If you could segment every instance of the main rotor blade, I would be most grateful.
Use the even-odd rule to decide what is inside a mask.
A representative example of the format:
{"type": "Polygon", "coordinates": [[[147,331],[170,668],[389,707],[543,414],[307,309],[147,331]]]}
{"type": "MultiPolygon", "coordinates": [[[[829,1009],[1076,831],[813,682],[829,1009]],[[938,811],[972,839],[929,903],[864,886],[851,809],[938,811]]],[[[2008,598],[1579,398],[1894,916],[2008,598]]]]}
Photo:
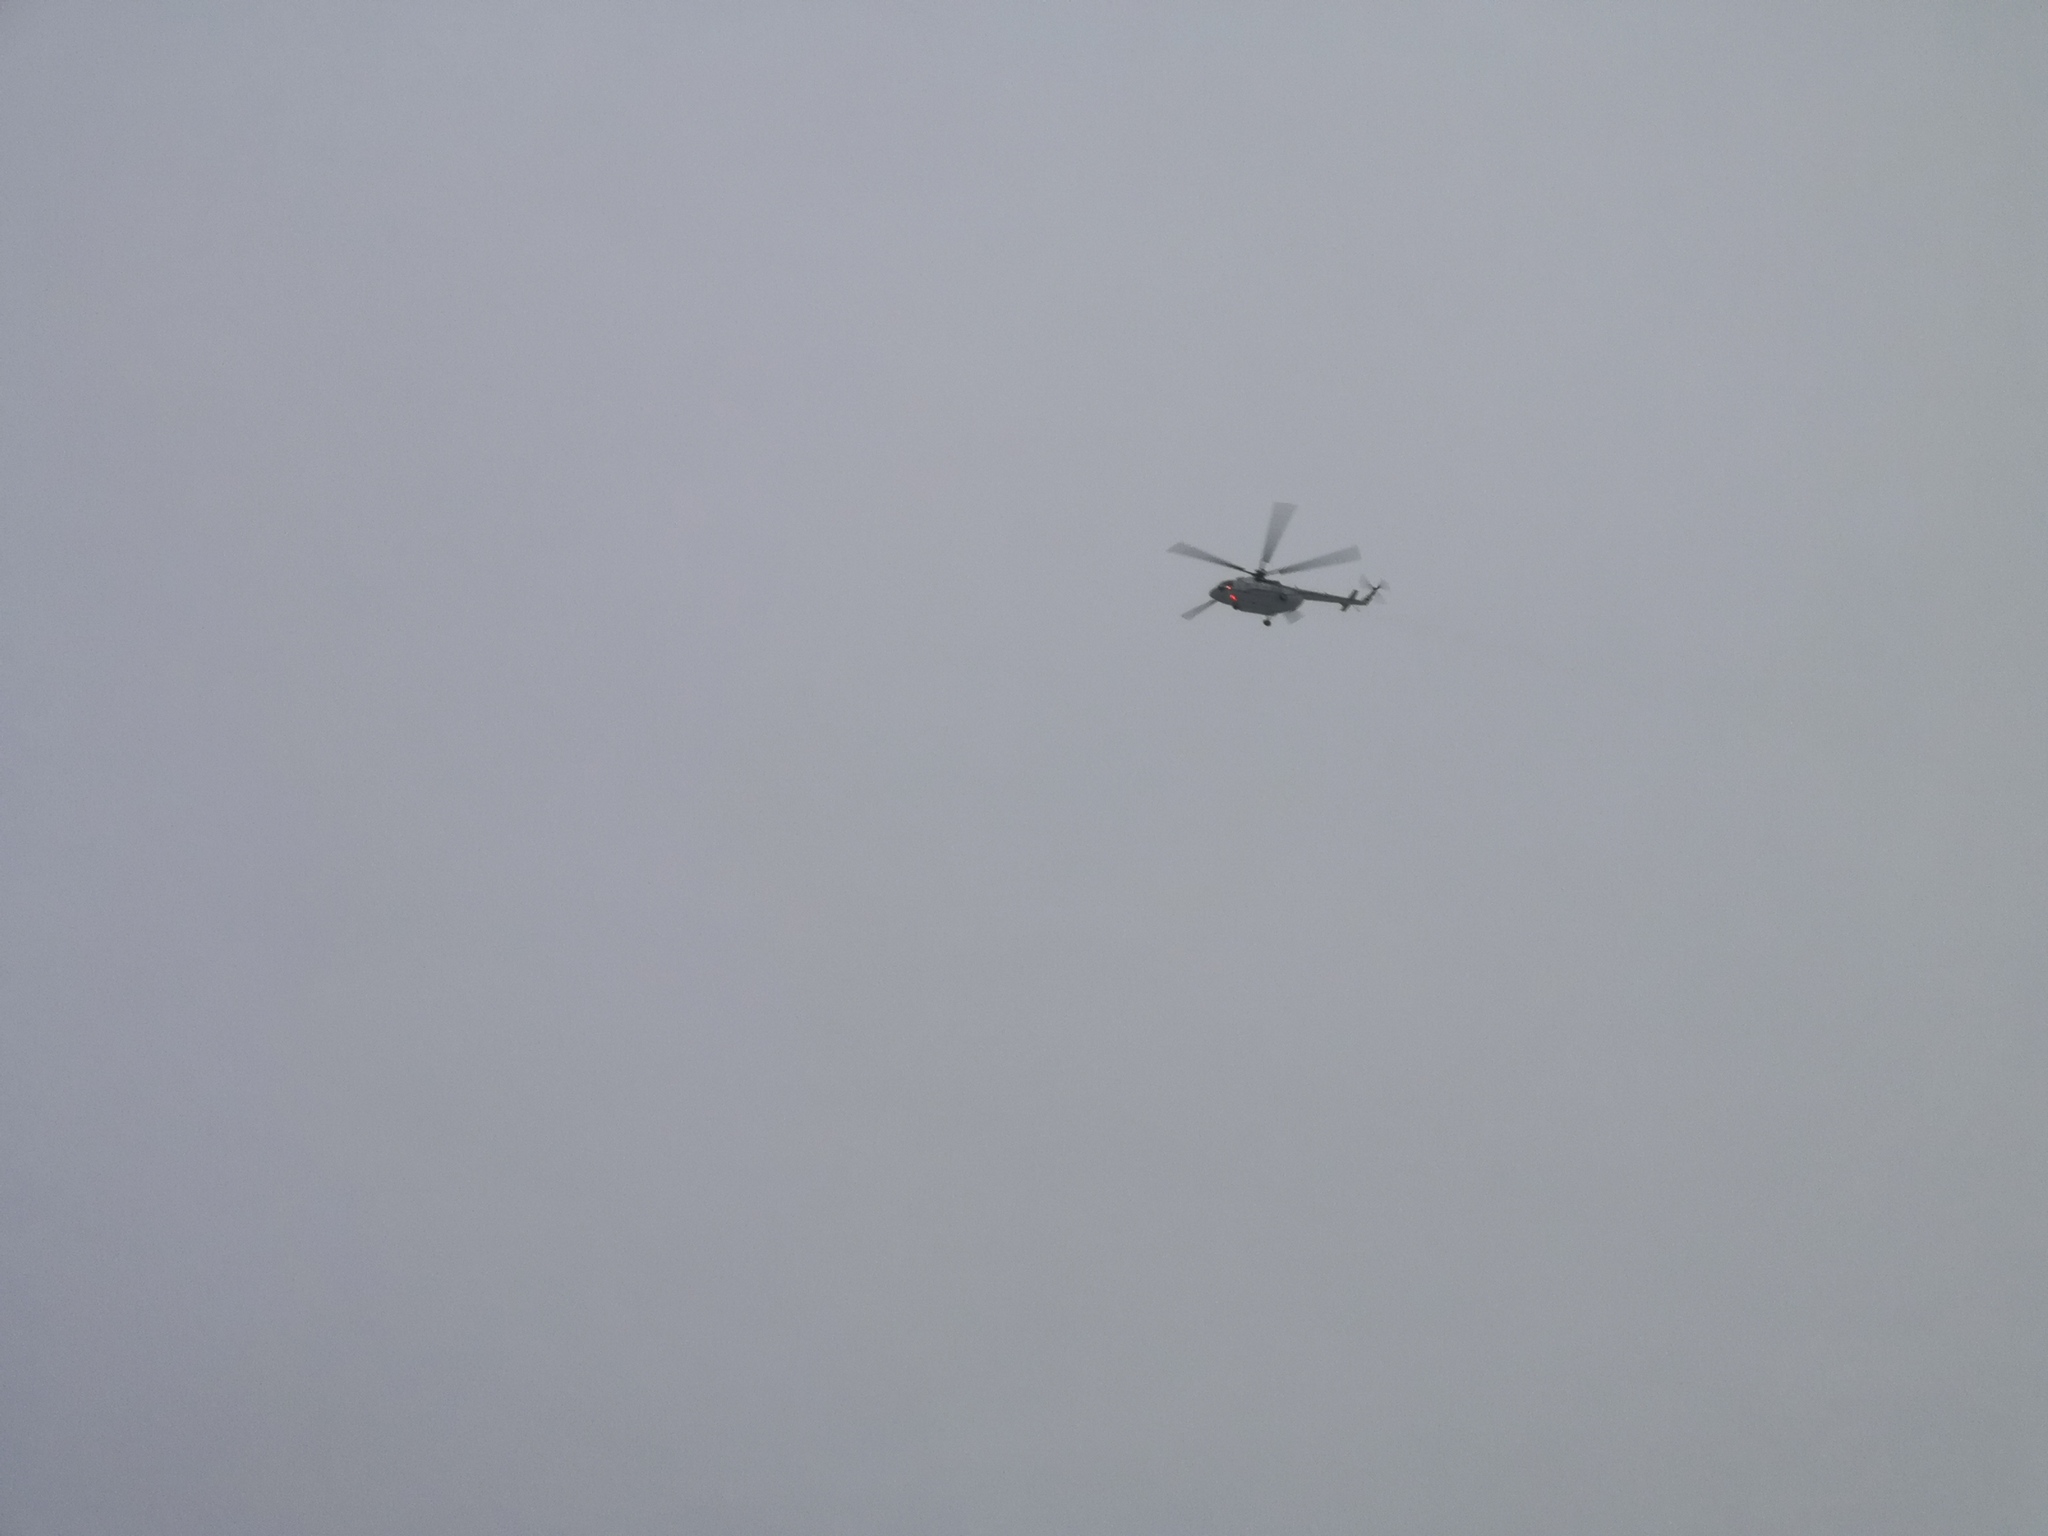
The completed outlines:
{"type": "Polygon", "coordinates": [[[1175,543],[1168,551],[1249,574],[1254,574],[1246,568],[1215,556],[1185,543],[1175,543]]]}
{"type": "Polygon", "coordinates": [[[1277,576],[1328,566],[1354,562],[1360,559],[1360,551],[1356,545],[1348,548],[1275,570],[1267,574],[1277,576]]]}
{"type": "Polygon", "coordinates": [[[1270,561],[1296,509],[1294,504],[1277,502],[1273,505],[1263,550],[1260,559],[1260,569],[1264,570],[1270,561]]]}
{"type": "Polygon", "coordinates": [[[1216,606],[1218,601],[1212,598],[1180,615],[1184,620],[1191,619],[1212,606],[1216,606]]]}

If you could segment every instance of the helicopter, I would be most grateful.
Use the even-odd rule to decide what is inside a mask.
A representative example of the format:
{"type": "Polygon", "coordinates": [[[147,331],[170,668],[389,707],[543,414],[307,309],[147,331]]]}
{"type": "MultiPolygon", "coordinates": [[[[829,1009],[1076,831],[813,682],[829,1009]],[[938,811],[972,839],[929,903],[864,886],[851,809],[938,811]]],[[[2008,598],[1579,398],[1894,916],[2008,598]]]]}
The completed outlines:
{"type": "Polygon", "coordinates": [[[1239,571],[1248,579],[1229,579],[1212,588],[1206,601],[1181,615],[1188,620],[1221,602],[1243,612],[1260,616],[1269,628],[1275,615],[1292,623],[1299,622],[1304,601],[1336,603],[1341,610],[1368,605],[1383,588],[1384,582],[1356,588],[1347,596],[1292,587],[1273,579],[1300,571],[1358,561],[1361,551],[1355,546],[1270,571],[1268,565],[1297,507],[1292,503],[1274,503],[1258,568],[1251,570],[1184,543],[1176,543],[1167,551],[1239,571]]]}

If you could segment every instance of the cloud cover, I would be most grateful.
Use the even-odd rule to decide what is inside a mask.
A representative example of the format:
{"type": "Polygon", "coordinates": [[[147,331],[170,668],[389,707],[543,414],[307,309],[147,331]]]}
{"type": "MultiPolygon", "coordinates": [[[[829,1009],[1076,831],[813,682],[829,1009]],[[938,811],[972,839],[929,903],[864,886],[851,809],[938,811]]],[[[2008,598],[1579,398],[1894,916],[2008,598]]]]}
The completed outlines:
{"type": "Polygon", "coordinates": [[[0,504],[7,506],[7,895],[0,1520],[11,1531],[1217,1532],[2022,1532],[2047,1497],[2042,1103],[2048,675],[2043,25],[2021,11],[1300,9],[524,8],[16,7],[0,18],[0,504]],[[1218,610],[1181,625],[1209,578],[1166,544],[1251,552],[1272,499],[1299,501],[1292,554],[1359,541],[1386,605],[1266,630],[1218,610]]]}

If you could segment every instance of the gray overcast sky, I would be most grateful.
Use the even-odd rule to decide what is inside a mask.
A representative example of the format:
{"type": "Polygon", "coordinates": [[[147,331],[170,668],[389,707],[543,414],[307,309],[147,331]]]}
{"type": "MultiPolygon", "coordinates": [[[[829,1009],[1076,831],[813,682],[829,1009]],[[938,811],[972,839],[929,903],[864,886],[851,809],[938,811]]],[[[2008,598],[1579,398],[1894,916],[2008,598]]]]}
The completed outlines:
{"type": "Polygon", "coordinates": [[[0,11],[0,515],[4,521],[5,964],[0,1067],[0,1527],[11,1536],[626,1532],[719,1536],[1224,1536],[1244,1532],[1834,1536],[2039,1532],[2048,1488],[2048,18],[2035,6],[126,5],[17,0],[0,11]],[[1299,502],[1292,557],[1358,541],[1384,605],[1267,629],[1222,610],[1179,621],[1218,573],[1163,552],[1176,539],[1244,558],[1276,498],[1299,502]]]}

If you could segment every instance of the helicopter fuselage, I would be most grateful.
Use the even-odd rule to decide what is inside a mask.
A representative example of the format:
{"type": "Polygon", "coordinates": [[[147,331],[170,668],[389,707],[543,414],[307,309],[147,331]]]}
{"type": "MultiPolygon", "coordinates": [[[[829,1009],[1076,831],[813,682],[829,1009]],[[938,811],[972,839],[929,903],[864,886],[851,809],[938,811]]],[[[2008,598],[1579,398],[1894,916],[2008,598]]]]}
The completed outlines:
{"type": "Polygon", "coordinates": [[[1279,583],[1251,578],[1238,578],[1220,583],[1209,592],[1211,598],[1245,612],[1268,617],[1293,611],[1301,607],[1304,595],[1279,583]]]}

